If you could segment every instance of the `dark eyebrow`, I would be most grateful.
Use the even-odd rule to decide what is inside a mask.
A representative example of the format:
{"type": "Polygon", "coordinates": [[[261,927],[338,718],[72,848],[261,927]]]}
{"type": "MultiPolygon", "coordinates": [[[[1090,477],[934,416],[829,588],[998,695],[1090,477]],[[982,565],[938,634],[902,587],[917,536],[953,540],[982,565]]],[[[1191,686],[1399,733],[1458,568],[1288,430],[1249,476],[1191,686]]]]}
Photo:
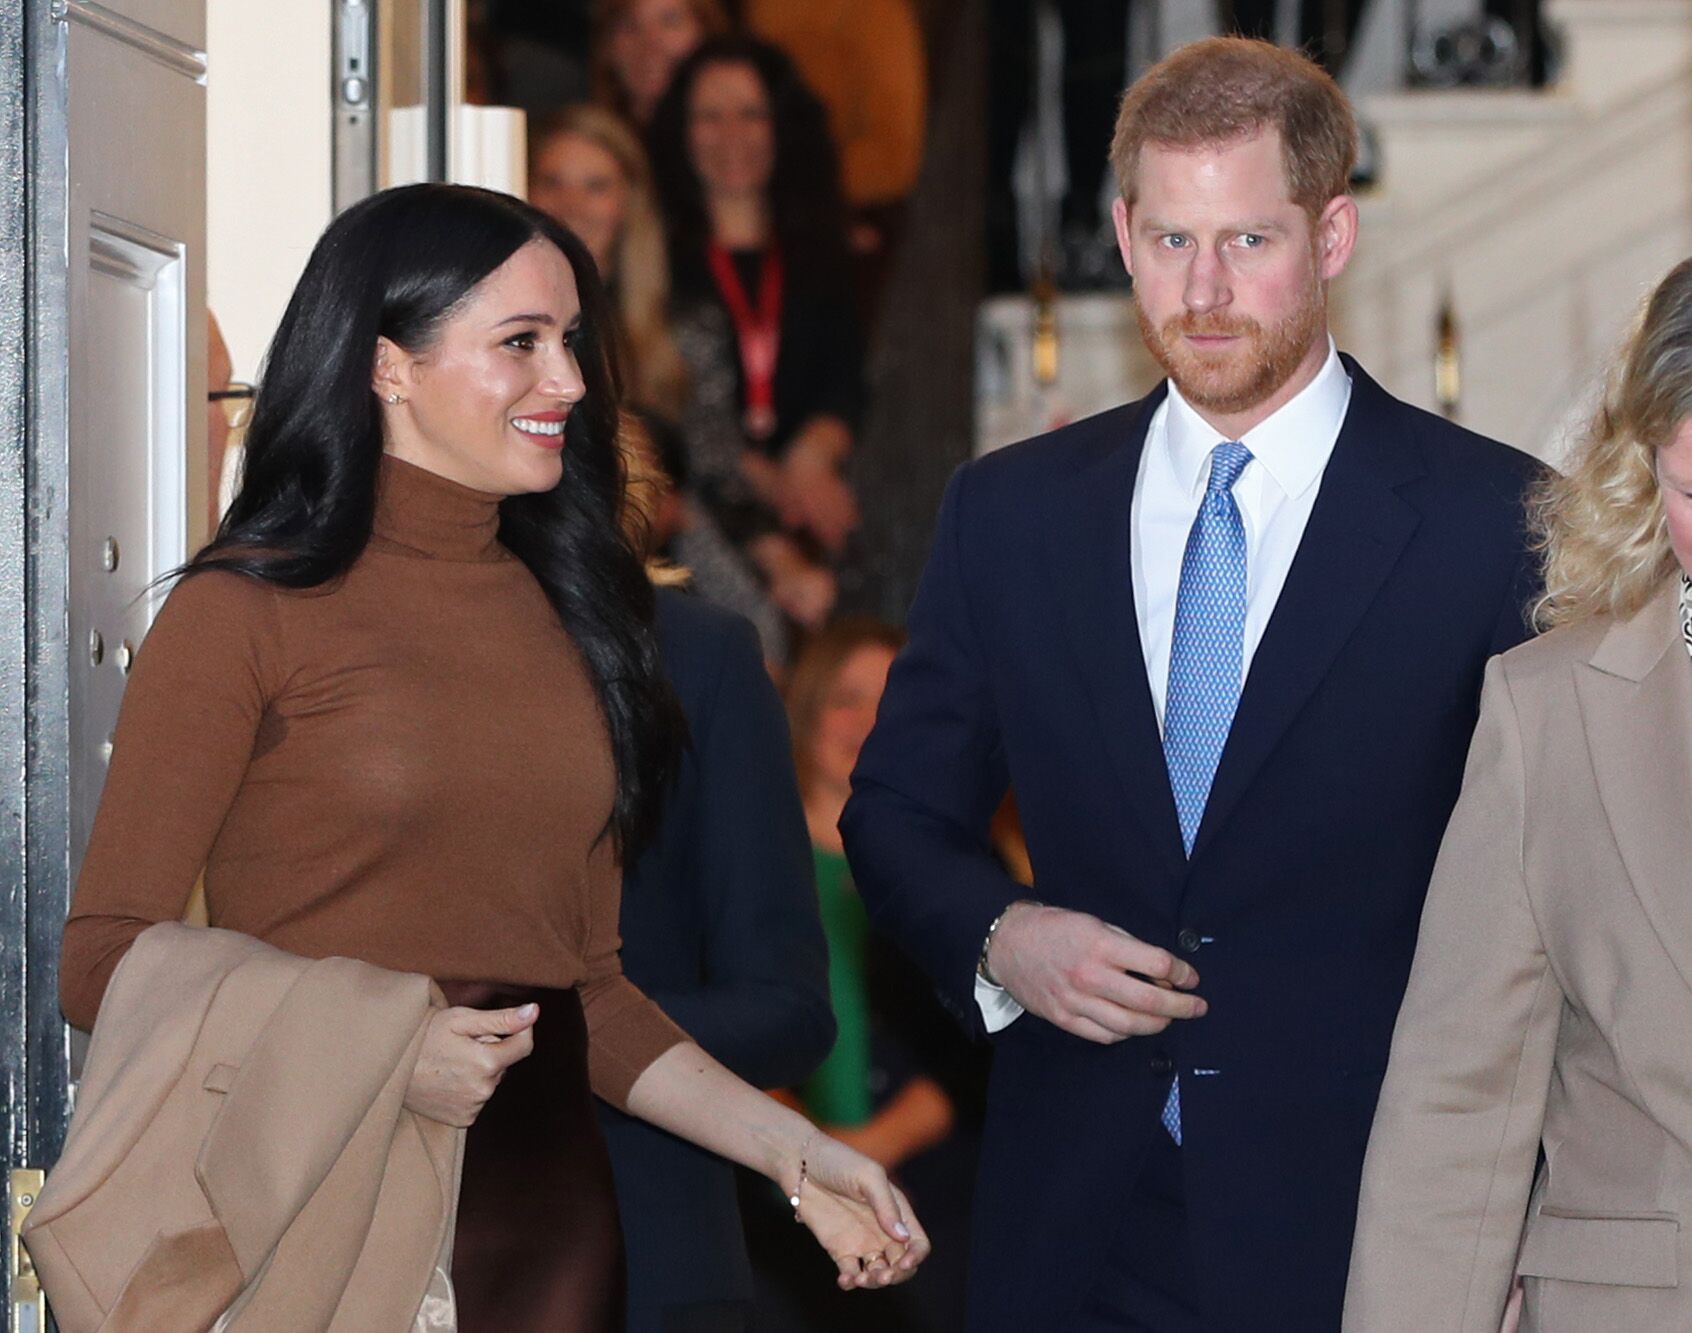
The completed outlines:
{"type": "Polygon", "coordinates": [[[515,323],[534,323],[549,327],[555,325],[557,321],[550,314],[540,313],[522,313],[509,316],[496,323],[493,327],[498,328],[515,323]]]}

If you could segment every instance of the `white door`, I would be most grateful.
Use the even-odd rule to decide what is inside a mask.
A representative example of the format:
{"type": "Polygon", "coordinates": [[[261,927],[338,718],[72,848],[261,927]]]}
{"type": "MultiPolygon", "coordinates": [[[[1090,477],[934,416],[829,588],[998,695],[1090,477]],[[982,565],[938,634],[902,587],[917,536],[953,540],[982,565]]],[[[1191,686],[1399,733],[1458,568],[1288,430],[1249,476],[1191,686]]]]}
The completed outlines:
{"type": "MultiPolygon", "coordinates": [[[[0,75],[24,93],[0,120],[0,152],[27,163],[27,190],[7,173],[0,214],[19,242],[0,261],[0,282],[21,295],[23,337],[17,346],[0,341],[0,425],[18,428],[0,433],[0,537],[22,541],[0,555],[0,790],[0,1069],[9,1170],[48,1166],[58,1151],[70,1102],[71,1046],[55,998],[58,942],[68,898],[102,785],[111,736],[131,658],[157,606],[148,585],[186,558],[189,516],[205,510],[204,452],[205,0],[23,0],[21,15],[0,19],[0,75]],[[27,278],[20,290],[8,282],[19,260],[27,278]],[[27,371],[19,380],[6,373],[21,355],[27,371]]],[[[8,1270],[7,1326],[21,1333],[38,1317],[8,1270]]],[[[13,1206],[25,1187],[11,1177],[13,1206]]]]}

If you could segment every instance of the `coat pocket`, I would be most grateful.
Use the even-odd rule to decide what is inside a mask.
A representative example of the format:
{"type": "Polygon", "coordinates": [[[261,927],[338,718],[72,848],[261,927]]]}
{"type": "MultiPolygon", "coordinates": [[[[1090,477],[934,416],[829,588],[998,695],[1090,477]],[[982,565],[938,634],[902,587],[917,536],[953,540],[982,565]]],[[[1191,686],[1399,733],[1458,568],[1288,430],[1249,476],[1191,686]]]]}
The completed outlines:
{"type": "Polygon", "coordinates": [[[1667,1213],[1624,1216],[1573,1215],[1541,1212],[1530,1219],[1517,1271],[1523,1276],[1608,1285],[1665,1288],[1678,1287],[1678,1218],[1667,1213]]]}

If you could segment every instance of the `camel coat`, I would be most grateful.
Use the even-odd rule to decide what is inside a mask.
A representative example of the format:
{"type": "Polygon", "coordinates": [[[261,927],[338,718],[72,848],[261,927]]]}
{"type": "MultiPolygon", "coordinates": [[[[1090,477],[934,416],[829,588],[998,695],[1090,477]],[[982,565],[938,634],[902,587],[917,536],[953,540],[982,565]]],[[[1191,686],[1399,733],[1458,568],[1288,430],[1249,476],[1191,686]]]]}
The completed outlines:
{"type": "Polygon", "coordinates": [[[450,1328],[450,1257],[463,1132],[404,1110],[403,1099],[429,1018],[444,1001],[429,979],[339,958],[305,960],[238,933],[165,923],[143,931],[118,966],[102,1002],[67,1144],[24,1228],[24,1239],[63,1333],[228,1329],[238,1333],[297,1333],[306,1329],[369,1333],[450,1328]]]}
{"type": "Polygon", "coordinates": [[[1692,1329],[1692,666],[1678,625],[1677,578],[1633,618],[1568,626],[1491,662],[1461,799],[1449,826],[1426,905],[1413,973],[1398,1021],[1365,1166],[1343,1326],[1351,1333],[1497,1331],[1514,1273],[1524,1277],[1523,1333],[1692,1329]]]}

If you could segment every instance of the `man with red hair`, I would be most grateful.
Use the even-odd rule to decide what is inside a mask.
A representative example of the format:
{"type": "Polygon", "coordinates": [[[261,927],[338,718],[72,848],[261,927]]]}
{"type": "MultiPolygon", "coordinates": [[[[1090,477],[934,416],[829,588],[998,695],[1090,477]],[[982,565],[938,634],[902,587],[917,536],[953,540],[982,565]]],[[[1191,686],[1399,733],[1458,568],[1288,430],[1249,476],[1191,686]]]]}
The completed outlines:
{"type": "Polygon", "coordinates": [[[1536,467],[1524,456],[1395,400],[1332,345],[1327,294],[1353,252],[1359,216],[1346,186],[1357,148],[1354,118],[1334,82],[1306,58],[1253,40],[1216,38],[1182,48],[1148,72],[1124,98],[1113,144],[1116,231],[1147,343],[1169,377],[1151,396],[962,467],[944,497],[930,561],[841,825],[856,879],[874,920],[926,966],[955,1011],[997,1043],[977,1200],[971,1331],[1338,1329],[1364,1148],[1435,854],[1458,791],[1486,658],[1522,640],[1536,567],[1526,547],[1521,503],[1536,467]],[[1038,903],[1003,873],[988,852],[987,821],[1013,787],[1027,832],[1038,903]]]}

